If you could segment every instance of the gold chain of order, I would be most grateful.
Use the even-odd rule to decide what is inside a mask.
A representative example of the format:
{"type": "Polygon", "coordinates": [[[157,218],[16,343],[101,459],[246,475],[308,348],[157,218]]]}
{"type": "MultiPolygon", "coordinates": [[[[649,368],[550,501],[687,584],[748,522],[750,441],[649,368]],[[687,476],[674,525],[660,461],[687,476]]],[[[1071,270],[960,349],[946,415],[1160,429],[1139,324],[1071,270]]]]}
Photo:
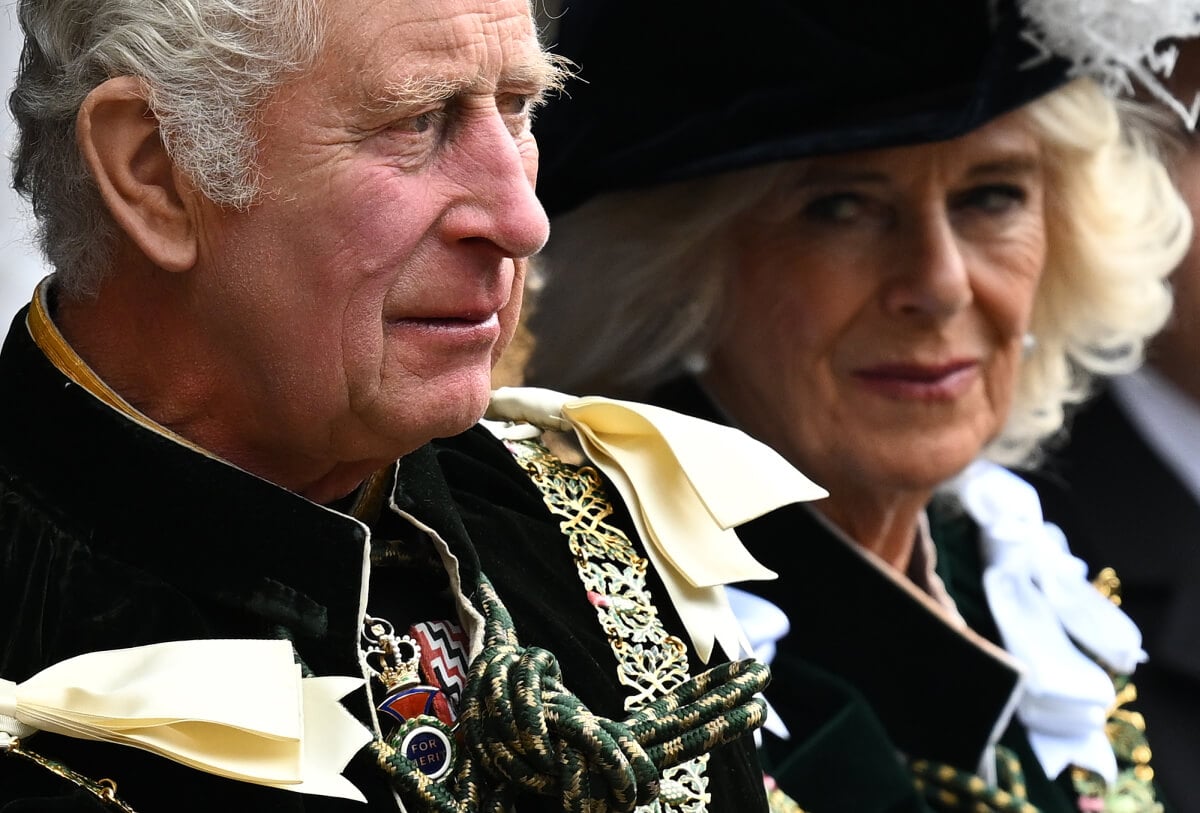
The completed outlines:
{"type": "Polygon", "coordinates": [[[117,787],[115,782],[110,779],[94,780],[77,772],[58,762],[24,748],[21,741],[12,737],[0,751],[0,754],[29,761],[58,776],[74,785],[87,791],[109,806],[124,813],[136,813],[133,809],[117,797],[117,787]]]}
{"type": "MultiPolygon", "coordinates": [[[[574,466],[563,462],[537,440],[512,440],[504,442],[542,493],[546,506],[559,518],[581,580],[618,662],[617,679],[631,691],[625,702],[626,711],[634,711],[689,679],[686,644],[663,627],[646,584],[648,561],[639,554],[625,533],[606,521],[613,512],[598,472],[590,466],[574,466]]],[[[704,813],[710,800],[706,770],[708,753],[663,771],[659,798],[636,809],[648,813],[704,813]]]]}

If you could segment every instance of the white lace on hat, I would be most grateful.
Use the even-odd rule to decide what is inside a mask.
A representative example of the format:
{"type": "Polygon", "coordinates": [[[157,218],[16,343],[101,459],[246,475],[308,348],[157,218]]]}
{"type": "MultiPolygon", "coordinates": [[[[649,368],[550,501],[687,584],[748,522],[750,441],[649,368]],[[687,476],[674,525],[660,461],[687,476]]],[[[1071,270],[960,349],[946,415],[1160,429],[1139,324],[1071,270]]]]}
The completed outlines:
{"type": "Polygon", "coordinates": [[[1018,6],[1027,24],[1021,35],[1041,53],[1023,67],[1034,66],[1056,55],[1070,62],[1069,76],[1090,77],[1102,85],[1111,96],[1132,95],[1135,82],[1176,113],[1193,130],[1200,115],[1200,90],[1190,99],[1179,99],[1168,90],[1160,80],[1170,77],[1178,57],[1178,48],[1168,40],[1200,36],[1200,0],[1018,0],[1018,6]]]}

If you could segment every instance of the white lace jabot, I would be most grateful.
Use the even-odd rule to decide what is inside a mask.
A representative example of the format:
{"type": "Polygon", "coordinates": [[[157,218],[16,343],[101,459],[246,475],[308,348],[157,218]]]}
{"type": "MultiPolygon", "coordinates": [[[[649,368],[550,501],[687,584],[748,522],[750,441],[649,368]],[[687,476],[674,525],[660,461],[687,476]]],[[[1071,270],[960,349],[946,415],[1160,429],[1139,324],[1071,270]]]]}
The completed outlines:
{"type": "Polygon", "coordinates": [[[1031,745],[1048,776],[1055,777],[1070,764],[1095,771],[1112,783],[1118,768],[1105,729],[1108,713],[1116,698],[1110,676],[1085,651],[1116,672],[1129,675],[1146,656],[1141,647],[1141,634],[1131,619],[1087,581],[1087,565],[1069,552],[1063,532],[1055,525],[1044,521],[1037,492],[1031,485],[997,464],[981,460],[974,463],[949,485],[971,517],[980,525],[984,563],[984,591],[1007,650],[1021,661],[1027,672],[1026,689],[1016,712],[1029,733],[1031,745]]]}

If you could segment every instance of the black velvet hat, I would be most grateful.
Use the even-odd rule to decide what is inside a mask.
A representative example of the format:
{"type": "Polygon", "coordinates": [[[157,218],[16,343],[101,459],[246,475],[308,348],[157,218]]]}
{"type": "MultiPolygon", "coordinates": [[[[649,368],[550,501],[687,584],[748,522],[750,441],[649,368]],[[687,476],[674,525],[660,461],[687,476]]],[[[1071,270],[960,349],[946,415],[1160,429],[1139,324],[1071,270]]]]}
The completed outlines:
{"type": "Polygon", "coordinates": [[[1024,24],[1011,0],[599,0],[563,0],[550,50],[569,58],[578,67],[578,77],[539,114],[534,126],[541,153],[538,193],[551,216],[565,211],[600,193],[673,181],[805,156],[939,140],[961,135],[1065,82],[1069,63],[1043,54],[1022,35],[1024,24]]]}

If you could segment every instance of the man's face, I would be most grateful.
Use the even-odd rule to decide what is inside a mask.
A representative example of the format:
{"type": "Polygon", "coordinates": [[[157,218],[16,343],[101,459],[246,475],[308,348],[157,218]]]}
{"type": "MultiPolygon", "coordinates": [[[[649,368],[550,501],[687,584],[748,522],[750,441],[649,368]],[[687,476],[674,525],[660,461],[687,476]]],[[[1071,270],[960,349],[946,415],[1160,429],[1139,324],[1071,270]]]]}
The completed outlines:
{"type": "Polygon", "coordinates": [[[263,196],[245,212],[220,209],[196,200],[201,246],[193,299],[197,318],[219,348],[241,390],[231,407],[251,459],[304,459],[333,466],[394,459],[432,438],[460,432],[479,419],[489,398],[491,364],[511,339],[519,312],[526,257],[540,249],[549,233],[545,214],[533,194],[538,153],[529,128],[529,107],[551,76],[524,0],[327,0],[328,42],[314,71],[284,87],[266,108],[260,124],[263,196]]]}

